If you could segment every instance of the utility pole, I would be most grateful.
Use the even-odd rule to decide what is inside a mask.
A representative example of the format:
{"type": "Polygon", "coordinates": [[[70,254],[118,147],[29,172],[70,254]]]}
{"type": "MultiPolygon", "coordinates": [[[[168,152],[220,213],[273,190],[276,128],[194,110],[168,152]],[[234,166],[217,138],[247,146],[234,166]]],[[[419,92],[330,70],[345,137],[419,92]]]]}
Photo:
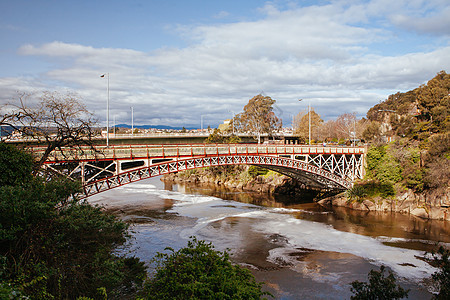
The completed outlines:
{"type": "Polygon", "coordinates": [[[109,146],[109,111],[110,93],[110,85],[109,80],[110,82],[110,77],[109,73],[105,73],[100,76],[102,78],[107,77],[107,111],[106,116],[107,122],[106,120],[107,126],[106,125],[107,129],[106,128],[107,133],[106,136],[107,138],[106,143],[108,148],[109,146]]]}
{"type": "Polygon", "coordinates": [[[308,125],[309,129],[309,145],[311,145],[311,117],[310,104],[310,100],[308,103],[308,111],[309,127],[308,125]]]}
{"type": "MultiPolygon", "coordinates": [[[[308,124],[309,140],[309,145],[311,145],[311,122],[310,105],[310,100],[308,103],[308,124]]],[[[297,101],[301,101],[304,99],[300,99],[297,101]]]]}
{"type": "Polygon", "coordinates": [[[131,115],[132,127],[131,132],[132,130],[132,136],[134,136],[134,110],[132,106],[131,109],[131,115]]]}

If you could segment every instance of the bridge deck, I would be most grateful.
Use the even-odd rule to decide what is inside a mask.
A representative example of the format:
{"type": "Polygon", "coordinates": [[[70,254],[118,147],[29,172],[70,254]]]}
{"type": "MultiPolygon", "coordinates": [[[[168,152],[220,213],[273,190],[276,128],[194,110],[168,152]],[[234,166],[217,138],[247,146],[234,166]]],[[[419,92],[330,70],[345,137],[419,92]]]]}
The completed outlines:
{"type": "MultiPolygon", "coordinates": [[[[64,149],[63,153],[54,150],[46,163],[76,161],[109,160],[109,159],[122,160],[141,158],[150,158],[154,159],[163,158],[175,158],[196,157],[230,155],[300,155],[312,155],[316,154],[327,155],[335,154],[339,155],[358,154],[366,154],[366,148],[362,147],[331,147],[299,145],[276,145],[254,144],[192,144],[188,145],[116,145],[108,147],[104,146],[95,146],[95,151],[87,146],[80,149],[64,149]]],[[[44,153],[45,148],[34,147],[32,150],[36,157],[40,157],[44,153]]]]}

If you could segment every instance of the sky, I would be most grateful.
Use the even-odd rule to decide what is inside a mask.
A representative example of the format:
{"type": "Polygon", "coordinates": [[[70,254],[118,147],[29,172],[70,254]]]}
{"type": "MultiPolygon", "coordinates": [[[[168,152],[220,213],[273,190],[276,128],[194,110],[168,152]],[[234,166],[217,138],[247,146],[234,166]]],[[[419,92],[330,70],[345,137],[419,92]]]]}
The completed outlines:
{"type": "Polygon", "coordinates": [[[203,0],[77,0],[0,0],[0,104],[18,104],[18,93],[38,95],[44,91],[57,91],[61,93],[75,93],[96,117],[100,125],[106,126],[109,75],[110,125],[124,123],[131,124],[131,109],[135,125],[163,125],[193,127],[214,127],[241,111],[252,97],[262,94],[276,100],[274,111],[286,127],[291,125],[292,117],[310,105],[325,120],[333,119],[344,113],[353,113],[363,118],[369,108],[397,92],[406,92],[424,84],[442,70],[450,73],[450,0],[375,0],[289,1],[229,0],[225,1],[203,0]]]}

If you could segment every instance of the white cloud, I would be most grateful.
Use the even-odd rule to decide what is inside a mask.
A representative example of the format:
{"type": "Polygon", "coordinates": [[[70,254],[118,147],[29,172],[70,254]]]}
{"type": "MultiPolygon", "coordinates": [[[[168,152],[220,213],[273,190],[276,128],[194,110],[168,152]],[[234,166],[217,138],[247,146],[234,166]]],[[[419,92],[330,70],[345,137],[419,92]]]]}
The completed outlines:
{"type": "MultiPolygon", "coordinates": [[[[297,98],[309,99],[323,116],[334,117],[345,112],[356,112],[361,116],[372,106],[392,93],[409,90],[430,79],[441,70],[450,70],[450,46],[435,49],[429,52],[406,53],[393,56],[371,49],[372,44],[384,42],[396,34],[389,24],[390,19],[397,27],[412,24],[410,18],[427,4],[423,1],[397,1],[377,0],[368,2],[335,1],[323,6],[297,7],[281,10],[273,4],[265,6],[262,10],[264,17],[259,20],[224,24],[180,27],[180,33],[190,39],[190,46],[183,48],[161,48],[157,51],[149,53],[131,49],[96,48],[88,45],[54,42],[41,45],[24,45],[18,50],[21,55],[42,57],[52,62],[55,67],[33,78],[0,78],[0,88],[3,92],[2,99],[10,97],[12,90],[48,89],[55,90],[55,85],[62,89],[72,88],[80,94],[90,109],[98,115],[100,120],[105,121],[106,81],[98,76],[106,72],[110,73],[111,121],[115,114],[118,123],[130,122],[130,106],[134,107],[136,124],[153,124],[162,123],[181,126],[199,125],[200,115],[208,115],[209,122],[213,125],[230,116],[229,110],[239,112],[249,99],[262,91],[277,100],[277,108],[289,124],[289,117],[302,109],[297,98]],[[402,11],[403,15],[391,16],[393,11],[402,11]]],[[[425,15],[417,24],[417,28],[426,28],[437,33],[437,27],[428,19],[431,15],[425,15]]]]}

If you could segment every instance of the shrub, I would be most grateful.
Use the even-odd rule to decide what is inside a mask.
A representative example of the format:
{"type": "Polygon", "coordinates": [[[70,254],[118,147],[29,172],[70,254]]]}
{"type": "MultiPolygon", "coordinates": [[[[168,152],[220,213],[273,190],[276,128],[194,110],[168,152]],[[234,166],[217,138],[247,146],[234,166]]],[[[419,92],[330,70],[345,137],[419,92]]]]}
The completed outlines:
{"type": "Polygon", "coordinates": [[[400,299],[404,298],[408,296],[409,290],[405,290],[400,286],[396,284],[396,280],[394,276],[390,270],[387,277],[384,276],[385,266],[381,266],[379,271],[371,270],[368,275],[369,282],[367,283],[365,282],[355,281],[351,283],[351,291],[355,294],[350,298],[353,300],[365,300],[370,299],[374,300],[395,299],[400,299]]]}
{"type": "Polygon", "coordinates": [[[438,292],[434,297],[434,299],[450,299],[450,250],[446,249],[441,246],[437,251],[432,253],[433,258],[434,260],[434,264],[440,269],[432,275],[433,282],[438,292]]]}
{"type": "Polygon", "coordinates": [[[221,252],[214,250],[212,244],[197,240],[194,236],[186,245],[188,246],[177,251],[170,248],[165,248],[171,253],[158,253],[155,259],[157,266],[156,274],[146,283],[145,292],[146,299],[259,299],[264,295],[269,295],[261,290],[262,284],[256,282],[254,276],[246,269],[231,263],[227,252],[221,252]]]}
{"type": "MultiPolygon", "coordinates": [[[[24,175],[21,182],[13,181],[13,185],[1,184],[0,189],[0,256],[2,260],[0,276],[0,294],[20,294],[31,299],[74,299],[80,296],[96,296],[98,288],[104,288],[110,299],[121,299],[125,295],[132,295],[138,290],[146,275],[145,265],[136,258],[113,255],[113,250],[126,241],[128,225],[103,211],[100,207],[94,207],[84,202],[80,202],[70,196],[79,191],[80,183],[60,179],[47,182],[42,179],[24,175]]],[[[13,178],[20,174],[26,174],[23,170],[31,170],[32,160],[20,159],[21,165],[9,165],[13,178]]],[[[13,157],[27,157],[16,149],[10,149],[13,157]]],[[[5,160],[0,160],[0,169],[4,167],[5,160]]]]}

